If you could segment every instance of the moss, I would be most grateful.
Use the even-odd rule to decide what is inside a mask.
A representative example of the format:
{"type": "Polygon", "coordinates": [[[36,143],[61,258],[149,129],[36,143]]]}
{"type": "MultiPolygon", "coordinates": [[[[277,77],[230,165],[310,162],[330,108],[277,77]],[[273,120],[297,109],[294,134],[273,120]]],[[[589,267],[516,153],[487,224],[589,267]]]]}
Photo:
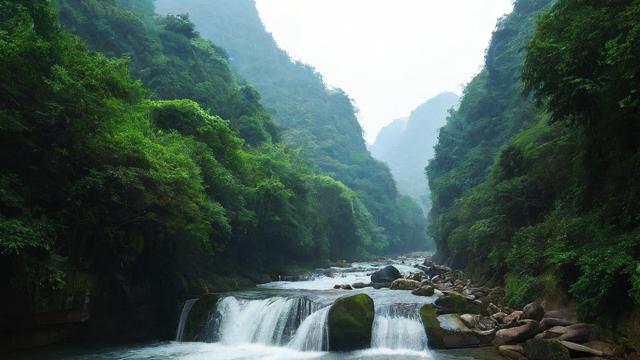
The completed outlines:
{"type": "Polygon", "coordinates": [[[370,347],[374,314],[374,304],[372,299],[366,294],[357,294],[357,295],[340,298],[334,303],[329,311],[328,319],[329,329],[329,351],[349,351],[368,348],[370,347]]]}
{"type": "Polygon", "coordinates": [[[433,287],[426,285],[428,286],[423,286],[419,288],[412,291],[412,294],[418,296],[430,296],[434,295],[435,291],[433,287]]]}
{"type": "Polygon", "coordinates": [[[209,314],[210,314],[215,310],[219,297],[213,294],[205,294],[199,298],[193,306],[188,316],[185,331],[185,340],[190,341],[202,341],[207,340],[207,332],[206,332],[210,318],[209,314]]]}
{"type": "Polygon", "coordinates": [[[435,349],[440,349],[444,348],[444,344],[443,331],[438,320],[437,315],[437,311],[435,305],[427,304],[422,307],[420,311],[421,319],[427,336],[428,342],[429,347],[435,349]]]}
{"type": "Polygon", "coordinates": [[[447,313],[466,314],[464,313],[473,314],[486,314],[486,310],[484,309],[482,305],[476,303],[469,300],[460,294],[451,292],[437,299],[435,303],[438,307],[440,309],[447,313]]]}
{"type": "Polygon", "coordinates": [[[571,358],[569,352],[558,340],[547,340],[534,338],[527,341],[524,346],[525,354],[529,360],[567,360],[571,358]]]}

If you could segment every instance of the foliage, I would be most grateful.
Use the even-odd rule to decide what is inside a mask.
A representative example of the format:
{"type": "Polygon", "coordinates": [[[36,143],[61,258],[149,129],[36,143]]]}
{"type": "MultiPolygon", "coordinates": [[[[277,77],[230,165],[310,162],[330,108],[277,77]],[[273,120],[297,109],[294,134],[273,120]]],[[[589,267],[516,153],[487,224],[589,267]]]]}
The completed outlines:
{"type": "Polygon", "coordinates": [[[506,283],[506,298],[513,307],[547,296],[560,287],[576,302],[579,318],[614,327],[639,305],[637,274],[640,257],[640,211],[638,207],[640,188],[635,180],[640,170],[638,110],[638,58],[640,1],[593,1],[559,0],[550,7],[538,2],[520,0],[515,3],[514,12],[503,20],[494,34],[487,56],[485,69],[468,85],[459,111],[453,114],[441,133],[435,159],[428,168],[434,203],[432,231],[438,243],[440,256],[457,266],[478,269],[506,283]],[[526,88],[532,93],[531,97],[518,95],[526,88]],[[536,27],[532,23],[539,13],[536,27]]]}

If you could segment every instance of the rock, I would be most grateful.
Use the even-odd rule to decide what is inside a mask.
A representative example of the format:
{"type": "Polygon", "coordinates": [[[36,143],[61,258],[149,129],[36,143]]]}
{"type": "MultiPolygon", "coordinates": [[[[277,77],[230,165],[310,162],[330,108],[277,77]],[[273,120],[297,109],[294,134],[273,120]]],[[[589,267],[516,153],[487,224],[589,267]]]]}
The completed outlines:
{"type": "Polygon", "coordinates": [[[374,314],[374,304],[372,299],[366,294],[359,294],[340,298],[334,302],[329,311],[328,318],[328,323],[329,351],[350,351],[364,349],[370,347],[374,314]]]}
{"type": "Polygon", "coordinates": [[[359,289],[369,287],[373,285],[370,283],[365,283],[359,282],[357,283],[352,284],[352,287],[355,289],[359,289]]]}
{"type": "Polygon", "coordinates": [[[546,311],[546,312],[545,316],[549,318],[554,318],[566,320],[575,323],[577,322],[577,319],[575,311],[571,309],[567,308],[561,308],[563,309],[558,309],[546,311]]]}
{"type": "Polygon", "coordinates": [[[336,284],[335,286],[334,284],[334,289],[349,290],[353,290],[353,288],[348,284],[336,284]]]}
{"type": "Polygon", "coordinates": [[[558,338],[562,335],[568,332],[570,330],[566,327],[558,326],[556,326],[537,335],[536,334],[536,338],[545,339],[553,339],[558,338]]]}
{"type": "Polygon", "coordinates": [[[467,327],[472,328],[476,328],[480,320],[480,315],[466,314],[462,314],[464,315],[460,315],[460,318],[467,327]]]}
{"type": "Polygon", "coordinates": [[[504,319],[508,316],[506,313],[502,312],[499,312],[492,315],[490,316],[498,323],[504,323],[504,319]]]}
{"type": "Polygon", "coordinates": [[[393,266],[387,266],[375,272],[371,276],[371,283],[390,283],[397,279],[402,277],[401,273],[393,266]]]}
{"type": "Polygon", "coordinates": [[[400,278],[402,279],[397,279],[392,282],[390,288],[392,290],[413,290],[418,288],[421,286],[420,282],[414,280],[404,279],[400,278]]]}
{"type": "Polygon", "coordinates": [[[371,283],[371,285],[374,289],[389,288],[391,284],[390,282],[386,283],[371,283]]]}
{"type": "Polygon", "coordinates": [[[524,350],[522,346],[520,345],[502,345],[498,347],[498,351],[500,355],[507,358],[517,360],[527,360],[525,356],[522,354],[524,354],[524,350]]]}
{"type": "Polygon", "coordinates": [[[419,272],[411,273],[408,277],[407,275],[407,279],[412,280],[414,280],[420,282],[426,279],[427,277],[425,273],[426,272],[421,271],[419,272]]]}
{"type": "Polygon", "coordinates": [[[218,295],[210,294],[204,294],[194,303],[188,314],[187,320],[185,325],[184,336],[184,341],[203,341],[207,340],[205,337],[207,327],[209,319],[209,313],[215,310],[219,299],[218,295]]]}
{"type": "Polygon", "coordinates": [[[472,314],[484,314],[485,311],[482,305],[472,301],[470,301],[460,294],[455,292],[447,292],[442,296],[440,297],[434,302],[438,309],[441,314],[455,313],[459,314],[463,314],[467,313],[472,314]]]}
{"type": "Polygon", "coordinates": [[[566,327],[567,331],[560,336],[558,340],[573,342],[582,343],[598,339],[597,328],[593,325],[581,323],[577,323],[566,327]]]}
{"type": "Polygon", "coordinates": [[[544,308],[539,304],[535,302],[526,305],[523,309],[523,315],[524,319],[530,319],[538,321],[541,321],[544,316],[544,308]]]}
{"type": "Polygon", "coordinates": [[[538,322],[533,320],[529,320],[523,324],[519,326],[506,329],[497,330],[493,344],[497,346],[508,344],[513,344],[521,342],[531,338],[536,335],[539,326],[538,322]]]}
{"type": "Polygon", "coordinates": [[[445,274],[451,271],[450,267],[438,265],[434,265],[429,267],[428,268],[425,272],[428,277],[432,278],[436,276],[445,274]]]}
{"type": "Polygon", "coordinates": [[[478,334],[467,328],[457,315],[450,315],[438,316],[436,307],[431,304],[426,304],[421,308],[420,313],[424,328],[427,335],[428,343],[429,347],[435,349],[449,349],[469,347],[475,347],[482,344],[478,334]]]}
{"type": "Polygon", "coordinates": [[[522,319],[523,315],[523,312],[521,311],[515,311],[503,318],[503,323],[508,324],[514,324],[518,322],[522,319]]]}
{"type": "Polygon", "coordinates": [[[575,322],[569,320],[557,318],[552,318],[546,317],[548,318],[543,318],[540,323],[541,327],[546,330],[556,326],[568,326],[574,324],[575,322]]]}
{"type": "Polygon", "coordinates": [[[585,346],[589,347],[589,348],[597,350],[603,353],[604,356],[612,357],[616,355],[617,351],[616,345],[612,343],[596,340],[582,344],[585,346]]]}
{"type": "Polygon", "coordinates": [[[525,355],[528,360],[566,360],[570,359],[569,351],[558,341],[554,340],[530,339],[524,345],[524,349],[525,355]]]}
{"type": "Polygon", "coordinates": [[[569,350],[570,354],[574,355],[574,357],[584,357],[585,355],[590,356],[603,356],[604,354],[603,352],[586,346],[571,342],[567,341],[561,341],[559,342],[569,350]]]}
{"type": "Polygon", "coordinates": [[[422,286],[412,291],[412,294],[418,296],[433,296],[435,292],[435,290],[432,286],[426,285],[427,286],[422,286]]]}

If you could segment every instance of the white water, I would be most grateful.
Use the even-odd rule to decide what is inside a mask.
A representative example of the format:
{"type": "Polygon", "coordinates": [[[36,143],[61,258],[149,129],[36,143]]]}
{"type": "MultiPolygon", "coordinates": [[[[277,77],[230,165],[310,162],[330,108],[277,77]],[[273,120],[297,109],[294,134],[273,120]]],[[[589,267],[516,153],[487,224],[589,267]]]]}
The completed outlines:
{"type": "Polygon", "coordinates": [[[184,332],[188,316],[191,309],[195,303],[199,299],[188,299],[184,304],[181,313],[176,334],[176,341],[182,341],[184,338],[184,332]]]}
{"type": "Polygon", "coordinates": [[[311,314],[314,309],[312,303],[301,297],[291,298],[278,297],[256,300],[239,299],[233,296],[224,297],[218,304],[217,311],[219,319],[216,331],[219,341],[226,344],[246,344],[285,345],[293,335],[299,324],[311,314]]]}
{"type": "Polygon", "coordinates": [[[330,305],[313,313],[304,320],[296,332],[294,338],[290,341],[288,346],[294,349],[305,351],[324,351],[328,350],[328,330],[327,321],[330,305]]]}
{"type": "Polygon", "coordinates": [[[386,305],[377,307],[372,332],[372,348],[396,349],[422,351],[427,350],[427,338],[418,311],[418,307],[404,308],[386,305]]]}

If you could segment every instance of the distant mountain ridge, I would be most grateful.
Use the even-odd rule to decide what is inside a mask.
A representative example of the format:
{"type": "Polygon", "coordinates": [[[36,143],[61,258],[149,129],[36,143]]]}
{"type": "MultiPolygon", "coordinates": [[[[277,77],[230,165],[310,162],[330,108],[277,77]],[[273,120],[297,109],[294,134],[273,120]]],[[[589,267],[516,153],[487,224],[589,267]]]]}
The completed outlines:
{"type": "Polygon", "coordinates": [[[434,147],[437,142],[439,129],[445,125],[449,109],[456,107],[460,99],[456,94],[449,92],[443,92],[420,105],[413,111],[409,117],[395,120],[380,131],[370,149],[373,156],[377,159],[386,163],[390,168],[400,192],[409,196],[420,203],[426,215],[430,207],[429,190],[424,168],[434,156],[434,147]]]}

